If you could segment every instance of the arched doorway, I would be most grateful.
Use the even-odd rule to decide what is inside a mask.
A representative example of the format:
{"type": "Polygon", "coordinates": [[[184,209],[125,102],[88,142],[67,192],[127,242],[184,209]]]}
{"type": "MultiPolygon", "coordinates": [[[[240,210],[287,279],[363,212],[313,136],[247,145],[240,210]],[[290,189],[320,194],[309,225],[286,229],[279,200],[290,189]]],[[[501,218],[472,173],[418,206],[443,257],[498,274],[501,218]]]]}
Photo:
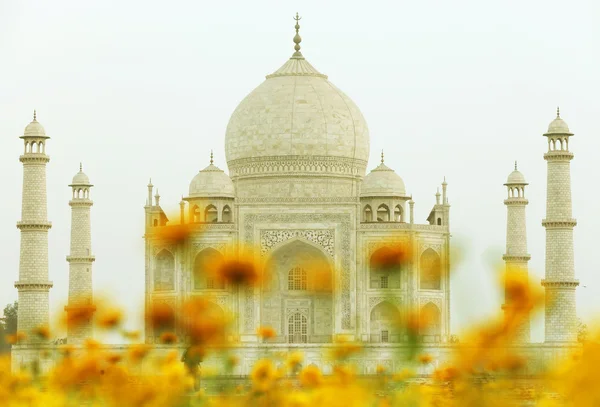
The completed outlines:
{"type": "Polygon", "coordinates": [[[266,263],[266,275],[270,277],[263,283],[261,309],[261,325],[273,327],[277,333],[277,337],[271,341],[283,343],[324,343],[331,342],[333,327],[333,306],[332,269],[328,258],[320,248],[302,240],[293,240],[274,250],[266,263]]]}

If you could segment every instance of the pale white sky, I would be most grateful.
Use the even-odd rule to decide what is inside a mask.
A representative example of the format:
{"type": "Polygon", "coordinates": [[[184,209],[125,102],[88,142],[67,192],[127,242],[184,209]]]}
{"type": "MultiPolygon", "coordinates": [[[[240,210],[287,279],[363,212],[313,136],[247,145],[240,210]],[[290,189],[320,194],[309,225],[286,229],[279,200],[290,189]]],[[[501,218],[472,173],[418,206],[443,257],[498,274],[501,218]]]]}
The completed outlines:
{"type": "MultiPolygon", "coordinates": [[[[52,316],[60,313],[67,295],[70,215],[68,186],[81,161],[93,184],[93,215],[94,289],[115,299],[131,312],[141,309],[144,288],[143,209],[149,176],[159,189],[165,208],[174,210],[196,172],[208,164],[210,148],[214,149],[216,164],[225,170],[224,135],[229,117],[241,99],[288,59],[293,51],[293,15],[297,10],[301,16],[302,51],[309,61],[356,102],[369,124],[371,139],[371,170],[378,162],[381,149],[385,149],[386,163],[402,176],[415,201],[416,221],[425,224],[438,184],[447,176],[453,241],[461,249],[462,261],[454,266],[452,293],[452,325],[454,332],[497,311],[503,301],[495,282],[504,247],[506,214],[504,183],[516,159],[529,184],[528,230],[531,272],[538,281],[544,271],[544,230],[546,163],[544,133],[558,106],[575,136],[569,145],[576,156],[572,164],[573,212],[579,223],[575,230],[576,273],[582,285],[578,290],[578,314],[589,321],[600,312],[600,259],[597,246],[600,218],[597,214],[600,135],[600,5],[593,1],[394,1],[386,2],[310,1],[294,2],[266,1],[206,2],[183,1],[0,1],[0,178],[2,184],[0,306],[18,298],[13,282],[18,279],[20,209],[22,174],[20,136],[35,109],[50,138],[46,149],[52,159],[47,168],[48,182],[49,244],[52,316]]],[[[541,320],[533,324],[533,340],[544,338],[541,320]]]]}

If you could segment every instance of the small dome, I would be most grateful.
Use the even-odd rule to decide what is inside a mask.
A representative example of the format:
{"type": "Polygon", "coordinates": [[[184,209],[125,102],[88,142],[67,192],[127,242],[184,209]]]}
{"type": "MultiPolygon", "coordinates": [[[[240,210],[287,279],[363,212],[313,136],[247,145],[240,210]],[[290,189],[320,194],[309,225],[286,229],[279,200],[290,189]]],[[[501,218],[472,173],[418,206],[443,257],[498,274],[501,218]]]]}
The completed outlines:
{"type": "Polygon", "coordinates": [[[90,182],[88,177],[85,173],[81,172],[78,172],[73,178],[72,184],[85,185],[89,185],[90,182]]]}
{"type": "Polygon", "coordinates": [[[91,184],[87,175],[82,171],[82,167],[80,163],[80,169],[78,173],[73,177],[71,186],[77,185],[86,186],[91,186],[91,184]]]}
{"type": "Polygon", "coordinates": [[[524,175],[519,171],[518,170],[514,170],[508,177],[506,184],[527,184],[524,175]]]}
{"type": "Polygon", "coordinates": [[[24,131],[23,137],[40,138],[48,138],[45,133],[43,126],[37,121],[36,116],[35,110],[34,112],[33,120],[26,127],[24,131]]]}
{"type": "Polygon", "coordinates": [[[558,108],[557,110],[557,115],[555,119],[549,124],[547,133],[545,134],[571,134],[571,133],[567,124],[560,116],[560,112],[558,108]]]}
{"type": "Polygon", "coordinates": [[[395,171],[388,167],[382,162],[381,164],[366,175],[363,181],[361,191],[361,197],[386,196],[405,196],[406,192],[405,185],[401,177],[395,173],[395,171]]]}
{"type": "Polygon", "coordinates": [[[222,170],[211,163],[210,165],[202,170],[195,176],[190,184],[189,191],[189,197],[225,197],[234,198],[234,186],[229,176],[222,170]]]}

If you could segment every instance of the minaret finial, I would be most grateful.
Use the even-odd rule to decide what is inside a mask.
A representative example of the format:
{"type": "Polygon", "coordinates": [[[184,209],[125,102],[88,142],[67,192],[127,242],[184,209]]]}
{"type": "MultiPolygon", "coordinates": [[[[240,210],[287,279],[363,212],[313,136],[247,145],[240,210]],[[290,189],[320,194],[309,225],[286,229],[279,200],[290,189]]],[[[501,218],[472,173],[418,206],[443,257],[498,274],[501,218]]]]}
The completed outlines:
{"type": "Polygon", "coordinates": [[[560,118],[560,109],[558,105],[557,108],[557,118],[560,118]]]}
{"type": "Polygon", "coordinates": [[[213,151],[211,148],[210,159],[210,163],[212,166],[213,162],[213,151]]]}
{"type": "Polygon", "coordinates": [[[292,57],[302,57],[302,55],[300,51],[301,48],[299,44],[300,44],[301,40],[302,40],[299,34],[299,30],[300,26],[299,25],[299,21],[301,20],[301,16],[300,18],[297,12],[296,15],[294,19],[296,22],[295,26],[296,34],[293,39],[295,46],[294,45],[295,52],[292,57]]]}
{"type": "Polygon", "coordinates": [[[33,117],[33,121],[37,121],[37,116],[36,111],[34,108],[33,117]]]}
{"type": "Polygon", "coordinates": [[[517,169],[517,160],[515,160],[515,172],[517,169]]]}
{"type": "Polygon", "coordinates": [[[381,162],[383,165],[384,161],[384,152],[382,148],[381,155],[381,162]]]}

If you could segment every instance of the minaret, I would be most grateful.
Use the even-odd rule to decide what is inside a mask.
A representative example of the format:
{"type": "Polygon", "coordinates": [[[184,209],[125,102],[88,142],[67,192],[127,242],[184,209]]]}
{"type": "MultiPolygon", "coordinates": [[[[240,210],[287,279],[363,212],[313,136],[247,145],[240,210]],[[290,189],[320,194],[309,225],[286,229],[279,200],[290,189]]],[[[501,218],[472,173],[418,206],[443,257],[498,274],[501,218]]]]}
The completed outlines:
{"type": "Polygon", "coordinates": [[[576,220],[572,218],[572,210],[570,176],[570,162],[574,156],[569,150],[569,140],[572,135],[566,123],[560,118],[560,113],[557,108],[557,116],[550,124],[548,130],[544,135],[548,142],[548,152],[544,154],[544,158],[547,162],[547,196],[546,217],[541,223],[546,229],[546,260],[545,279],[541,281],[545,289],[545,342],[577,342],[576,307],[575,299],[576,287],[580,284],[574,277],[573,228],[576,224],[576,220]]]}
{"type": "Polygon", "coordinates": [[[93,202],[90,198],[90,188],[93,186],[84,172],[80,163],[80,170],[74,177],[70,186],[72,190],[72,198],[69,202],[71,209],[71,238],[70,255],[66,257],[69,264],[69,289],[68,304],[64,309],[68,313],[67,340],[68,344],[78,344],[93,336],[93,329],[92,318],[95,307],[93,303],[92,276],[92,264],[96,258],[91,254],[91,229],[90,212],[93,202]]]}
{"type": "Polygon", "coordinates": [[[34,329],[48,326],[49,318],[49,290],[53,285],[48,279],[48,231],[51,227],[51,223],[47,219],[46,166],[50,158],[45,154],[45,145],[47,138],[43,126],[36,120],[36,112],[34,111],[33,121],[26,127],[24,133],[21,137],[24,141],[24,154],[20,156],[20,160],[23,164],[23,179],[22,212],[21,221],[17,223],[17,227],[21,232],[21,239],[19,273],[19,281],[15,282],[15,286],[18,290],[18,330],[26,334],[25,343],[42,342],[43,338],[32,333],[34,329]]]}
{"type": "MultiPolygon", "coordinates": [[[[525,188],[528,184],[523,175],[517,168],[517,162],[515,161],[514,171],[509,175],[506,183],[504,184],[507,188],[507,199],[503,200],[507,208],[506,253],[502,256],[506,266],[506,279],[524,282],[528,282],[528,263],[530,256],[527,251],[526,220],[526,206],[529,202],[525,197],[525,188]]],[[[505,292],[505,303],[503,307],[506,320],[515,323],[514,342],[530,342],[530,324],[529,311],[521,309],[517,310],[514,307],[514,301],[511,290],[507,288],[505,292]]]]}

